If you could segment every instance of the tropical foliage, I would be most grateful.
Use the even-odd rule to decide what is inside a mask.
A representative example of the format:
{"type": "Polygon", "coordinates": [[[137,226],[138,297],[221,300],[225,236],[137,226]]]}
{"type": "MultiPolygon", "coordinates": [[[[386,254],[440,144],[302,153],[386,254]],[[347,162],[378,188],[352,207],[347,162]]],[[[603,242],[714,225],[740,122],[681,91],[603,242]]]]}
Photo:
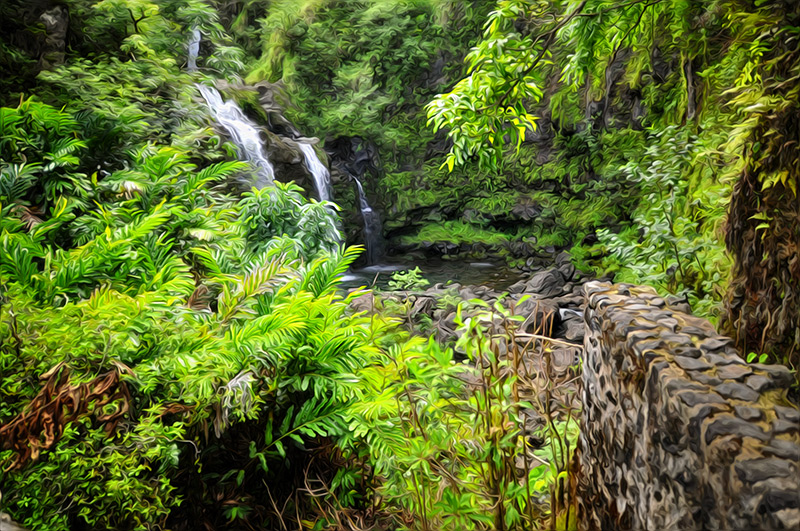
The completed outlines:
{"type": "Polygon", "coordinates": [[[352,406],[351,434],[342,444],[360,460],[369,462],[372,487],[390,511],[392,529],[493,529],[573,529],[576,523],[572,505],[575,501],[566,480],[577,440],[578,425],[571,405],[551,417],[548,404],[561,401],[572,405],[575,392],[564,385],[568,375],[557,376],[543,359],[538,362],[536,375],[521,369],[526,349],[519,346],[518,320],[499,304],[489,308],[480,301],[485,308],[471,318],[457,318],[462,335],[454,350],[440,348],[432,339],[425,345],[421,338],[387,350],[384,362],[361,372],[367,399],[352,406]],[[547,420],[532,429],[527,423],[525,410],[538,412],[547,420]],[[541,510],[550,507],[550,520],[541,510]]]}
{"type": "Polygon", "coordinates": [[[520,268],[566,249],[583,269],[686,296],[694,310],[732,333],[750,361],[784,361],[797,368],[800,351],[798,237],[800,5],[792,0],[555,0],[300,0],[59,0],[6,0],[0,4],[0,522],[8,515],[29,529],[307,529],[574,529],[573,455],[577,433],[577,364],[556,369],[551,360],[554,344],[541,329],[524,334],[510,311],[475,300],[465,304],[456,288],[443,289],[433,311],[456,314],[457,341],[443,346],[430,338],[432,318],[414,320],[414,292],[429,287],[418,268],[394,275],[388,287],[401,293],[392,303],[360,289],[346,295],[339,282],[360,253],[358,200],[349,174],[361,177],[368,201],[382,216],[388,248],[400,252],[438,252],[504,260],[520,268]],[[204,106],[195,84],[213,84],[251,115],[269,141],[285,147],[274,186],[251,189],[253,171],[204,106]],[[320,202],[279,170],[304,161],[295,145],[313,135],[329,156],[336,203],[320,202]],[[190,68],[189,49],[196,47],[196,68],[190,68]]]}
{"type": "Polygon", "coordinates": [[[135,152],[130,167],[99,179],[75,172],[84,143],[74,138],[78,124],[68,113],[28,100],[16,109],[2,108],[4,136],[0,278],[2,282],[0,416],[4,446],[4,502],[26,525],[39,529],[70,529],[78,520],[91,529],[172,527],[195,528],[210,519],[205,513],[215,508],[219,524],[243,519],[258,508],[250,501],[269,482],[286,473],[289,454],[324,437],[345,433],[343,408],[353,396],[354,374],[371,360],[370,321],[345,315],[348,301],[335,292],[336,281],[358,251],[337,249],[332,211],[319,203],[306,203],[291,184],[249,193],[238,200],[209,186],[246,168],[242,162],[224,162],[197,169],[177,148],[147,145],[135,152]],[[239,458],[238,468],[217,469],[220,454],[230,466],[239,458]],[[209,498],[207,488],[220,493],[209,498]]]}
{"type": "MultiPolygon", "coordinates": [[[[797,130],[791,117],[797,108],[797,3],[726,0],[716,2],[581,0],[550,2],[510,0],[499,2],[488,19],[482,41],[466,56],[468,76],[428,105],[429,122],[453,139],[445,164],[451,168],[475,160],[484,167],[500,169],[505,154],[522,151],[538,125],[557,138],[583,133],[599,138],[630,138],[630,132],[645,129],[651,133],[624,153],[621,163],[599,168],[590,157],[583,171],[596,174],[601,182],[612,182],[620,176],[636,201],[644,201],[632,220],[621,218],[609,229],[596,234],[626,278],[659,284],[666,289],[686,292],[704,314],[718,313],[727,274],[719,230],[734,181],[738,181],[731,206],[727,245],[734,258],[734,282],[727,301],[727,324],[742,346],[757,344],[779,358],[799,348],[786,327],[800,315],[789,279],[796,275],[777,263],[796,243],[798,234],[785,231],[780,220],[793,215],[797,184],[795,140],[797,130]],[[765,341],[768,329],[784,340],[765,341]]],[[[573,172],[566,181],[576,194],[573,172]]]]}

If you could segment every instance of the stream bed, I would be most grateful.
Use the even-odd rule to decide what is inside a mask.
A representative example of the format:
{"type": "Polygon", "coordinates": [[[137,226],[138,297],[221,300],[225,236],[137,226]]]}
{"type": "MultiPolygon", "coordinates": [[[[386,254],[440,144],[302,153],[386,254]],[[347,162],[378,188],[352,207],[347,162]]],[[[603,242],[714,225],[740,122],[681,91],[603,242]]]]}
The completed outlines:
{"type": "Polygon", "coordinates": [[[448,260],[432,258],[412,262],[397,262],[389,261],[361,268],[349,270],[342,278],[341,287],[348,290],[363,286],[387,290],[389,282],[393,273],[419,267],[422,272],[422,276],[430,282],[430,286],[440,283],[458,283],[462,285],[486,286],[496,291],[502,291],[528,275],[523,272],[504,265],[487,262],[448,260]]]}

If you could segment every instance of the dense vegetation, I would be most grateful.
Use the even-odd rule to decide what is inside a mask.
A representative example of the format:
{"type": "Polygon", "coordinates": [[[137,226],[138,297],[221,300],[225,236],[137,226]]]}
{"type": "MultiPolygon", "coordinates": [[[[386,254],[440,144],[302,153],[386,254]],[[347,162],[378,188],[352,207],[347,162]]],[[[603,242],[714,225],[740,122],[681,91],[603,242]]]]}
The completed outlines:
{"type": "MultiPolygon", "coordinates": [[[[383,217],[389,251],[412,252],[441,241],[472,257],[503,259],[517,266],[567,248],[581,268],[686,296],[695,310],[731,332],[743,351],[798,366],[800,353],[798,238],[800,3],[750,0],[492,0],[304,0],[7,0],[0,6],[0,509],[30,529],[363,529],[569,529],[575,526],[568,475],[577,431],[575,395],[546,371],[522,386],[517,319],[501,306],[458,312],[459,342],[444,346],[402,325],[410,307],[376,302],[369,315],[352,310],[360,291],[345,295],[337,284],[361,248],[345,246],[358,234],[354,189],[341,174],[334,183],[337,208],[290,182],[258,190],[248,187],[252,173],[206,111],[194,83],[223,81],[254,117],[274,127],[247,84],[278,83],[287,120],[331,149],[353,139],[371,148],[364,187],[383,217]],[[197,72],[187,71],[187,48],[193,28],[202,34],[197,72]],[[543,420],[531,430],[522,409],[538,412],[543,420]]],[[[393,290],[421,290],[427,283],[409,272],[395,277],[393,290]]]]}
{"type": "MultiPolygon", "coordinates": [[[[800,9],[796,2],[727,1],[695,2],[684,0],[618,2],[608,1],[527,2],[514,0],[499,3],[489,20],[483,41],[468,54],[469,76],[429,105],[429,117],[436,128],[447,128],[454,141],[446,162],[450,166],[475,157],[481,165],[496,168],[510,147],[518,150],[528,131],[544,120],[555,132],[555,141],[585,137],[584,174],[572,170],[561,181],[569,196],[595,195],[617,204],[628,196],[632,201],[611,221],[617,228],[596,231],[601,245],[609,253],[602,265],[621,269],[621,277],[686,292],[701,313],[712,314],[726,287],[728,272],[720,228],[729,201],[726,242],[734,262],[731,285],[726,298],[726,324],[743,350],[767,351],[773,357],[797,365],[798,337],[792,337],[800,315],[794,292],[798,271],[792,264],[799,233],[784,226],[795,217],[798,171],[796,151],[798,94],[796,79],[800,66],[797,38],[800,9]]],[[[595,217],[588,226],[600,229],[595,217]]]]}

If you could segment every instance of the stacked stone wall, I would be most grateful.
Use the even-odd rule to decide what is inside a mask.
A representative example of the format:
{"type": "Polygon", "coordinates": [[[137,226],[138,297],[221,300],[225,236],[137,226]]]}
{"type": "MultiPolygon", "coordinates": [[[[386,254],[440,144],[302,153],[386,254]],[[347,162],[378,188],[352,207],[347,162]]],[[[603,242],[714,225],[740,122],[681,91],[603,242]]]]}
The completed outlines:
{"type": "Polygon", "coordinates": [[[674,309],[651,288],[592,282],[583,287],[586,300],[583,375],[583,422],[579,453],[579,521],[585,529],[631,529],[654,530],[681,529],[729,529],[733,530],[800,529],[800,412],[786,400],[786,390],[794,378],[786,367],[748,364],[735,351],[732,340],[718,334],[709,322],[674,309]]]}

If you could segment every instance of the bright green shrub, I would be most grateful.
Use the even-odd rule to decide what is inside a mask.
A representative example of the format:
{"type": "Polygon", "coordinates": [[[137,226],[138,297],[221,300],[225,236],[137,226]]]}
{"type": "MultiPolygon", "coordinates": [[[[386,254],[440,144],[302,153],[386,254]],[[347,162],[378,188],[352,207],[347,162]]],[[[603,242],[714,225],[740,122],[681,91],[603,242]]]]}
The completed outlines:
{"type": "Polygon", "coordinates": [[[408,244],[418,244],[422,242],[434,242],[473,243],[483,243],[489,245],[499,245],[507,241],[507,238],[501,233],[475,225],[458,221],[446,221],[442,223],[431,223],[423,226],[418,233],[412,236],[403,237],[402,242],[408,244]]]}
{"type": "Polygon", "coordinates": [[[349,302],[336,292],[337,280],[357,254],[337,248],[333,212],[323,204],[305,202],[292,184],[250,193],[240,200],[209,186],[246,169],[242,162],[222,162],[199,169],[178,148],[147,145],[132,153],[129,166],[98,180],[70,173],[79,164],[80,142],[56,165],[47,148],[35,151],[44,163],[30,161],[32,175],[8,171],[23,153],[34,154],[33,147],[59,146],[76,128],[69,115],[30,101],[17,109],[1,109],[6,129],[0,191],[0,424],[6,444],[0,454],[4,510],[31,529],[113,529],[198,528],[209,511],[226,519],[213,525],[244,525],[248,518],[261,522],[270,517],[256,501],[266,496],[265,486],[291,475],[309,445],[346,433],[342,410],[357,394],[355,374],[373,359],[370,320],[345,314],[349,302]],[[40,186],[61,175],[74,175],[50,199],[40,186]],[[63,128],[40,126],[40,121],[62,123],[63,128]],[[222,461],[228,468],[220,474],[216,465],[222,461]]]}
{"type": "Polygon", "coordinates": [[[327,202],[306,201],[301,194],[303,189],[293,183],[284,184],[277,181],[274,186],[261,189],[254,189],[244,195],[240,205],[239,215],[247,229],[246,239],[255,248],[261,248],[269,243],[270,237],[286,235],[298,241],[303,247],[303,253],[312,255],[324,248],[330,249],[342,240],[330,209],[336,209],[336,204],[327,202]]]}
{"type": "MultiPolygon", "coordinates": [[[[384,362],[362,370],[365,396],[349,408],[351,433],[341,442],[354,458],[370,464],[368,479],[391,519],[388,525],[394,529],[463,530],[537,528],[549,518],[543,510],[552,500],[559,505],[549,508],[559,516],[560,529],[565,528],[567,511],[574,527],[574,510],[563,504],[571,454],[577,443],[578,421],[567,414],[553,418],[534,433],[526,432],[523,407],[543,415],[548,406],[519,399],[524,385],[511,369],[520,353],[513,337],[518,323],[498,306],[462,320],[459,309],[459,339],[456,348],[468,358],[461,362],[453,351],[419,338],[388,348],[384,362]],[[530,448],[529,440],[541,439],[539,448],[530,448]]],[[[557,395],[547,386],[537,389],[547,402],[557,395]]],[[[348,473],[358,474],[358,465],[348,473]]]]}
{"type": "Polygon", "coordinates": [[[416,266],[415,268],[396,272],[391,275],[391,279],[388,283],[388,289],[395,291],[418,291],[423,289],[430,285],[430,282],[422,276],[422,271],[416,266]]]}

